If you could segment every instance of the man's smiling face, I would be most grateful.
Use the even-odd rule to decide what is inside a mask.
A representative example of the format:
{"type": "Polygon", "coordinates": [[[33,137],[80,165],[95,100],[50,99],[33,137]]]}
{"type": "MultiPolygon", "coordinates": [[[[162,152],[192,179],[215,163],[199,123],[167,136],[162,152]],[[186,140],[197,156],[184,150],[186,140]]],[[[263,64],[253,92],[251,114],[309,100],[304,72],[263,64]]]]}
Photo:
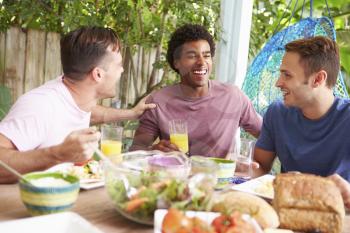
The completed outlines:
{"type": "Polygon", "coordinates": [[[181,53],[179,58],[174,61],[174,66],[178,71],[181,77],[181,83],[189,86],[193,88],[203,87],[208,85],[208,81],[212,70],[212,58],[209,43],[205,40],[198,40],[185,43],[181,46],[181,53]]]}

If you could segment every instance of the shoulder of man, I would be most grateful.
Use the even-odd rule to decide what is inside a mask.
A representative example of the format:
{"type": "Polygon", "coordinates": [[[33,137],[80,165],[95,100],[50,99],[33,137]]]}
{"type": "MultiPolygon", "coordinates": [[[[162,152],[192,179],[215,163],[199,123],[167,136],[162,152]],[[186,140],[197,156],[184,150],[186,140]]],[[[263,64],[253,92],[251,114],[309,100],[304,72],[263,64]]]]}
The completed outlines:
{"type": "Polygon", "coordinates": [[[167,86],[160,89],[151,93],[147,101],[148,102],[162,102],[167,99],[172,98],[176,95],[177,89],[177,84],[169,86],[167,86]]]}
{"type": "Polygon", "coordinates": [[[230,93],[240,95],[244,95],[244,92],[237,86],[233,84],[227,83],[223,83],[217,80],[210,80],[212,87],[213,88],[215,92],[225,93],[230,93]]]}
{"type": "Polygon", "coordinates": [[[277,116],[284,115],[291,111],[295,111],[295,108],[286,107],[282,101],[280,100],[276,100],[268,106],[266,113],[265,112],[264,116],[268,116],[272,117],[277,116]]]}

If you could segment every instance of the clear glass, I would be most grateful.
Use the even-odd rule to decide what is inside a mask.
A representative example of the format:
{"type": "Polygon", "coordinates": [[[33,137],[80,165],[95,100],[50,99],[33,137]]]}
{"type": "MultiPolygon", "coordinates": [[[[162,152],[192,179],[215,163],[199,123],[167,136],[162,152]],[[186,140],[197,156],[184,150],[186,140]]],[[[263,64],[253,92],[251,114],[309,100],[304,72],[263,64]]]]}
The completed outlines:
{"type": "Polygon", "coordinates": [[[178,147],[180,151],[186,154],[188,154],[189,150],[188,135],[187,126],[187,122],[183,120],[172,120],[170,121],[169,122],[169,126],[170,142],[178,147]]]}
{"type": "Polygon", "coordinates": [[[236,168],[234,176],[236,177],[240,177],[246,180],[247,180],[251,179],[252,175],[252,165],[253,157],[252,159],[255,144],[255,140],[243,139],[241,139],[236,141],[235,148],[232,155],[231,159],[236,161],[236,168]]]}
{"type": "Polygon", "coordinates": [[[119,126],[107,125],[103,125],[101,129],[101,149],[103,153],[107,156],[111,156],[120,155],[122,151],[122,142],[123,128],[119,126]]]}

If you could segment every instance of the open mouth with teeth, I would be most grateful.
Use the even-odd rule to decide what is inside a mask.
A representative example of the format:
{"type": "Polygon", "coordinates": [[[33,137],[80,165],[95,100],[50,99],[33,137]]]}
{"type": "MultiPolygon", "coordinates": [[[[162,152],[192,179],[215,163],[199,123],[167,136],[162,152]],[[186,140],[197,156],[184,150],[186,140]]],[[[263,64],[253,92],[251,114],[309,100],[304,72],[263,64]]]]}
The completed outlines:
{"type": "Polygon", "coordinates": [[[200,76],[205,75],[208,73],[208,69],[195,69],[197,70],[193,70],[193,74],[198,75],[202,75],[200,76]]]}
{"type": "Polygon", "coordinates": [[[282,94],[285,99],[286,97],[290,92],[288,90],[282,89],[281,90],[282,94]]]}

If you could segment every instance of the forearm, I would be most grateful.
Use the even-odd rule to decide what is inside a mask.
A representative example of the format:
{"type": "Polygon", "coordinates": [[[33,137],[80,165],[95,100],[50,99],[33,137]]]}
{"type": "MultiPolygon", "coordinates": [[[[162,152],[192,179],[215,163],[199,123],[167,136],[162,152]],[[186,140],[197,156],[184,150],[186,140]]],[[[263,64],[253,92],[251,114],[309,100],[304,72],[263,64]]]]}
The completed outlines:
{"type": "MultiPolygon", "coordinates": [[[[44,170],[50,167],[59,163],[55,156],[56,151],[56,147],[51,147],[47,148],[22,152],[17,150],[2,148],[0,148],[0,159],[5,163],[13,168],[22,174],[28,173],[28,172],[44,170]]],[[[0,166],[0,183],[12,183],[17,181],[17,178],[10,173],[6,170],[0,166]]]]}
{"type": "Polygon", "coordinates": [[[268,151],[255,146],[254,151],[254,161],[258,163],[260,167],[253,169],[253,177],[257,177],[261,176],[270,172],[272,168],[273,162],[275,158],[276,157],[275,152],[268,151]]]}
{"type": "Polygon", "coordinates": [[[115,121],[130,120],[137,119],[138,115],[133,109],[119,109],[97,105],[92,109],[91,115],[91,119],[90,122],[92,125],[97,124],[115,122],[115,121]]]}
{"type": "Polygon", "coordinates": [[[157,135],[153,135],[149,133],[145,132],[141,132],[143,131],[140,128],[136,131],[132,145],[130,148],[130,151],[141,150],[150,150],[152,149],[152,145],[157,137],[157,135]]]}
{"type": "Polygon", "coordinates": [[[252,175],[254,178],[257,177],[264,175],[270,172],[270,170],[268,169],[264,169],[259,163],[259,168],[255,168],[253,169],[253,173],[252,175]]]}

